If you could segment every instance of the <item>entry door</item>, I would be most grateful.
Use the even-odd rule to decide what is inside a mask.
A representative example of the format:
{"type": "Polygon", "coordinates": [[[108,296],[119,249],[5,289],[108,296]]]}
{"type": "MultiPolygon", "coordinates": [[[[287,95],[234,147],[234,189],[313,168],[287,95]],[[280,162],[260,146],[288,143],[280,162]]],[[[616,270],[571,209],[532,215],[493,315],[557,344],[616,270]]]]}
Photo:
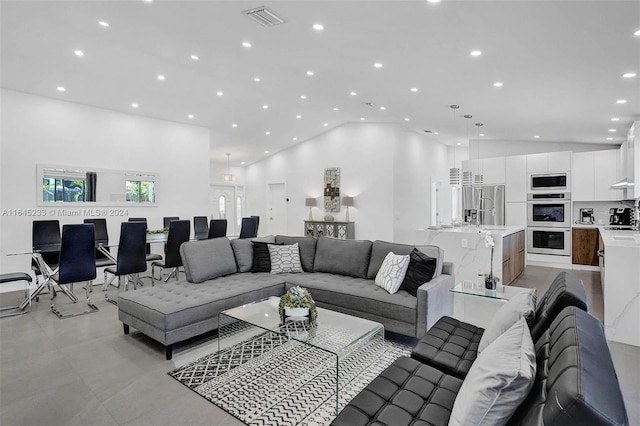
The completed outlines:
{"type": "Polygon", "coordinates": [[[287,234],[286,201],[286,186],[285,182],[273,182],[268,183],[267,194],[267,219],[269,234],[274,235],[283,234],[287,234]]]}
{"type": "Polygon", "coordinates": [[[239,235],[240,229],[238,225],[242,212],[238,210],[238,204],[237,200],[238,194],[242,194],[242,188],[238,188],[234,186],[212,185],[211,188],[211,197],[210,201],[211,209],[211,219],[227,219],[227,235],[239,235]]]}

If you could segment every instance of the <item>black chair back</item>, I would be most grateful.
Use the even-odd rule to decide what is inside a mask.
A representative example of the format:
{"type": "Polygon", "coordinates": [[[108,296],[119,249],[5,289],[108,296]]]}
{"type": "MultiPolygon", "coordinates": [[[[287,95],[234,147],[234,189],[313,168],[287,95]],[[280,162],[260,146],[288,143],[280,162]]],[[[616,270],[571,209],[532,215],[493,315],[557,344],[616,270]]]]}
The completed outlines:
{"type": "Polygon", "coordinates": [[[170,221],[179,220],[179,217],[164,217],[163,220],[163,228],[169,228],[170,221]]]}
{"type": "MultiPolygon", "coordinates": [[[[130,218],[129,217],[128,222],[144,222],[146,228],[147,220],[146,218],[130,218]]],[[[146,254],[150,254],[151,253],[150,249],[150,245],[148,242],[145,246],[145,252],[146,254]]]]}
{"type": "Polygon", "coordinates": [[[96,276],[95,253],[95,229],[93,224],[73,224],[63,226],[61,241],[58,284],[64,284],[94,280],[96,276]]]}
{"type": "MultiPolygon", "coordinates": [[[[37,220],[32,222],[32,246],[34,250],[42,250],[51,245],[59,245],[61,242],[60,225],[58,220],[37,220]]],[[[55,250],[51,251],[50,249],[47,251],[42,251],[41,254],[44,260],[49,266],[53,267],[59,263],[59,250],[55,250]]],[[[41,274],[38,266],[36,262],[32,259],[32,267],[36,274],[41,274]]]]}
{"type": "MultiPolygon", "coordinates": [[[[93,219],[84,219],[84,224],[93,224],[95,229],[95,240],[96,244],[101,243],[106,247],[103,248],[107,251],[111,251],[108,246],[109,242],[108,232],[105,218],[97,218],[93,219]]],[[[108,258],[105,254],[100,251],[101,250],[96,249],[96,259],[101,259],[108,258]]]]}
{"type": "Polygon", "coordinates": [[[203,239],[208,238],[209,227],[208,226],[208,220],[206,216],[194,216],[193,220],[194,224],[194,235],[196,239],[203,239]]]}
{"type": "Polygon", "coordinates": [[[125,275],[137,273],[145,271],[147,267],[146,260],[146,222],[139,221],[121,222],[121,230],[118,250],[116,270],[117,275],[125,275]]]}
{"type": "Polygon", "coordinates": [[[182,266],[182,260],[180,254],[180,247],[182,243],[189,241],[190,233],[190,221],[186,220],[175,220],[169,223],[169,229],[166,246],[165,247],[165,253],[164,268],[172,268],[182,266]]]}
{"type": "Polygon", "coordinates": [[[255,216],[251,215],[253,216],[249,216],[256,219],[256,235],[259,229],[260,216],[259,218],[259,216],[255,216]]]}
{"type": "Polygon", "coordinates": [[[209,229],[208,238],[216,238],[226,236],[227,232],[227,219],[214,219],[210,221],[209,229]]]}
{"type": "Polygon", "coordinates": [[[240,233],[239,238],[253,238],[257,236],[258,220],[254,217],[248,217],[246,218],[242,218],[241,230],[240,233]]]}

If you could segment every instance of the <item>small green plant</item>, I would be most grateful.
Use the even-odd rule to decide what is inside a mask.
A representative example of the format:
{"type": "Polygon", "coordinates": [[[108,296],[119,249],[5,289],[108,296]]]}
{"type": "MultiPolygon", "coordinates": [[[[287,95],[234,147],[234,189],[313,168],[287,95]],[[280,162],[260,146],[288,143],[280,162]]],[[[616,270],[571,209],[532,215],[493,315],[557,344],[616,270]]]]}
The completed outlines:
{"type": "Polygon", "coordinates": [[[149,229],[145,232],[150,235],[155,234],[160,234],[167,233],[169,232],[169,228],[162,228],[164,229],[153,230],[149,229]]]}
{"type": "Polygon", "coordinates": [[[295,286],[290,289],[280,298],[279,307],[279,314],[282,321],[284,322],[285,308],[309,308],[309,319],[311,323],[315,323],[317,316],[317,311],[316,306],[308,290],[299,286],[295,286]]]}

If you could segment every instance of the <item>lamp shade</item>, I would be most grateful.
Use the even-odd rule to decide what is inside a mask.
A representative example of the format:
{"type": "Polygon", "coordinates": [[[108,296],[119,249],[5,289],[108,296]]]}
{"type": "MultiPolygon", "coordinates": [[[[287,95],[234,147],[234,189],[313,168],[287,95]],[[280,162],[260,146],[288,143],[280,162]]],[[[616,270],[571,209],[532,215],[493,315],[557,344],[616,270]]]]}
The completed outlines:
{"type": "Polygon", "coordinates": [[[305,206],[309,207],[313,207],[317,205],[317,203],[316,198],[306,198],[305,201],[305,206]]]}
{"type": "Polygon", "coordinates": [[[346,196],[342,197],[342,205],[348,207],[350,207],[354,205],[354,198],[350,196],[346,196]]]}

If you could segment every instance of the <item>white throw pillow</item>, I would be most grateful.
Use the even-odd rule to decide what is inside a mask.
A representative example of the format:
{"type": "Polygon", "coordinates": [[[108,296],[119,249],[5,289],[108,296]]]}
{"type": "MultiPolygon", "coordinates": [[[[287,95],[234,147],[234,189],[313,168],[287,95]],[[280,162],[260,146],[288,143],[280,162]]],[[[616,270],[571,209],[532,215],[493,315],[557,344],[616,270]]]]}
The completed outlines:
{"type": "Polygon", "coordinates": [[[389,252],[385,258],[375,278],[375,284],[384,289],[391,294],[393,294],[397,292],[405,276],[410,260],[410,255],[396,255],[392,252],[389,252]]]}
{"type": "Polygon", "coordinates": [[[531,289],[517,294],[505,303],[496,311],[481,338],[478,345],[478,352],[481,353],[487,346],[508,329],[521,318],[526,318],[535,315],[536,305],[536,299],[535,290],[531,289]]]}
{"type": "Polygon", "coordinates": [[[533,385],[536,373],[536,359],[534,347],[528,325],[523,317],[487,347],[478,357],[472,365],[455,399],[449,422],[449,426],[488,425],[494,426],[506,424],[527,396],[533,385]]]}
{"type": "Polygon", "coordinates": [[[271,274],[286,273],[299,273],[303,272],[300,259],[298,243],[288,245],[275,245],[269,244],[268,246],[271,263],[271,274]]]}

